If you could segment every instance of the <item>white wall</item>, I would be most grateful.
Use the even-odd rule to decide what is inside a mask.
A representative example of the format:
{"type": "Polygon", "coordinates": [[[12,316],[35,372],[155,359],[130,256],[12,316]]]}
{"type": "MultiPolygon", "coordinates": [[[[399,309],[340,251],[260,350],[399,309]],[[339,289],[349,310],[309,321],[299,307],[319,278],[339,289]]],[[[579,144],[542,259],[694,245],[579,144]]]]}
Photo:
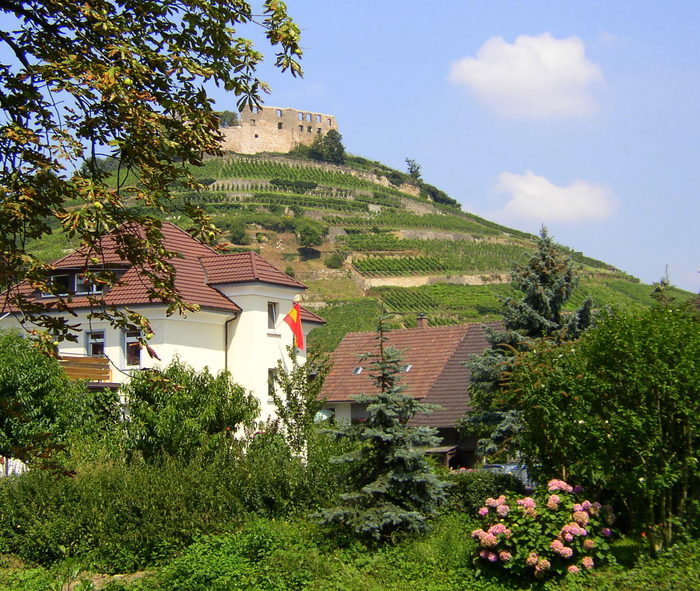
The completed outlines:
{"type": "MultiPolygon", "coordinates": [[[[278,360],[282,359],[286,368],[292,367],[286,350],[293,342],[293,336],[290,328],[283,320],[292,307],[297,290],[293,288],[256,283],[225,286],[220,287],[221,291],[242,309],[239,319],[230,325],[229,336],[230,340],[228,364],[234,380],[253,391],[260,401],[262,420],[268,418],[274,409],[272,401],[268,396],[268,370],[276,368],[278,360]],[[268,329],[268,302],[277,302],[277,321],[274,329],[268,329]]],[[[305,351],[300,351],[297,358],[301,364],[306,360],[305,351]]],[[[310,325],[305,332],[311,329],[310,325]]]]}
{"type": "MultiPolygon", "coordinates": [[[[186,316],[166,316],[164,306],[132,306],[134,310],[146,316],[151,323],[154,335],[149,344],[161,360],[150,358],[146,350],[141,350],[141,368],[165,366],[177,355],[180,359],[198,370],[208,367],[213,374],[228,367],[234,381],[255,394],[260,403],[262,421],[271,415],[274,407],[268,395],[268,370],[276,367],[280,358],[288,369],[291,365],[286,348],[293,343],[292,331],[283,319],[291,309],[298,289],[258,283],[224,286],[221,290],[242,309],[237,319],[228,323],[228,356],[225,349],[225,323],[233,317],[233,313],[209,311],[200,311],[186,316]],[[268,302],[276,302],[278,315],[275,329],[268,330],[268,302]]],[[[71,324],[79,324],[78,342],[63,341],[59,345],[59,354],[87,355],[87,331],[105,330],[105,353],[112,363],[112,381],[119,383],[127,381],[130,373],[140,368],[127,366],[123,333],[104,322],[88,321],[87,310],[70,319],[71,324]]],[[[13,316],[0,320],[0,328],[18,328],[19,324],[13,316]]],[[[301,364],[306,360],[306,351],[298,351],[298,359],[301,364]]],[[[304,331],[307,335],[314,325],[304,325],[304,331]]]]}

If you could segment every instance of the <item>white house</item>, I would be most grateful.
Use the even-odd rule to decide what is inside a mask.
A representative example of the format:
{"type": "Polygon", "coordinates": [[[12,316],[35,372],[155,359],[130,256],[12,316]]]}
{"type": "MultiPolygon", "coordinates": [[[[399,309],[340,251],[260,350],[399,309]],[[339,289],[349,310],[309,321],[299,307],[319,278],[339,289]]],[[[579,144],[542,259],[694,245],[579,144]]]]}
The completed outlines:
{"type": "MultiPolygon", "coordinates": [[[[176,356],[198,370],[207,367],[214,373],[228,368],[236,382],[254,393],[261,403],[261,419],[270,415],[272,408],[268,389],[272,372],[280,359],[288,363],[287,347],[293,343],[292,330],[283,320],[292,307],[295,297],[307,287],[276,268],[255,252],[221,254],[196,240],[172,223],[164,222],[162,229],[165,248],[182,256],[171,260],[176,272],[176,285],[186,301],[199,305],[200,310],[185,317],[166,314],[166,305],[149,299],[147,289],[136,269],[130,267],[116,252],[114,240],[108,234],[103,240],[103,261],[120,276],[121,283],[102,293],[105,305],[130,308],[148,318],[154,332],[149,344],[159,359],[151,357],[139,344],[139,332],[135,330],[119,331],[103,321],[88,320],[90,308],[81,274],[91,266],[85,252],[78,250],[53,263],[52,280],[65,286],[65,293],[70,295],[69,308],[78,315],[70,323],[79,325],[79,342],[62,341],[59,345],[59,355],[63,357],[107,357],[111,367],[110,382],[125,382],[133,372],[144,368],[167,364],[176,356]]],[[[11,308],[4,300],[0,300],[0,328],[17,327],[20,312],[11,308]]],[[[302,328],[305,335],[325,321],[301,307],[302,328]]],[[[21,287],[30,298],[48,301],[51,296],[21,287]]],[[[303,362],[306,352],[301,351],[298,358],[303,362]]]]}

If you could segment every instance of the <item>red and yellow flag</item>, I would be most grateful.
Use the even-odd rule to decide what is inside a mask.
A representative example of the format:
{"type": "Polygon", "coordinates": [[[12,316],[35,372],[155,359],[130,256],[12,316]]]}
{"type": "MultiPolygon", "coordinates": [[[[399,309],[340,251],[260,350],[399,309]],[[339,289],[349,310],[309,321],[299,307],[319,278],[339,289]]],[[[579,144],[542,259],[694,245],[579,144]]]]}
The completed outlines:
{"type": "Polygon", "coordinates": [[[292,308],[285,317],[284,320],[290,327],[294,336],[294,345],[298,348],[302,350],[304,349],[304,337],[302,328],[300,307],[298,302],[295,302],[292,308]]]}

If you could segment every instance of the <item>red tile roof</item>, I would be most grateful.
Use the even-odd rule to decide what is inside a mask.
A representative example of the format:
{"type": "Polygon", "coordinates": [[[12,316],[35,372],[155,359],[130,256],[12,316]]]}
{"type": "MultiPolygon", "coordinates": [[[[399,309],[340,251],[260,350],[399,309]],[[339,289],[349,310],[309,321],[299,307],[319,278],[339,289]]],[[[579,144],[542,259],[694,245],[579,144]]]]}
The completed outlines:
{"type": "Polygon", "coordinates": [[[216,254],[199,257],[207,273],[207,281],[210,285],[223,284],[245,283],[258,281],[266,283],[276,284],[299,289],[306,289],[306,286],[279,270],[255,252],[245,252],[247,253],[216,254]]]}
{"type": "MultiPolygon", "coordinates": [[[[468,324],[398,330],[387,332],[388,344],[402,351],[402,364],[411,366],[409,371],[400,373],[400,383],[406,387],[405,392],[413,397],[443,407],[428,415],[417,415],[411,423],[439,427],[454,427],[469,408],[468,388],[470,373],[465,364],[473,354],[480,354],[490,346],[482,324],[468,324]]],[[[332,356],[333,367],[325,380],[321,396],[327,397],[328,403],[351,401],[351,396],[363,393],[372,394],[376,389],[370,377],[369,367],[371,360],[360,361],[358,356],[364,353],[379,353],[375,332],[348,333],[332,356]],[[363,367],[362,372],[356,375],[352,371],[358,367],[363,367]]]]}
{"type": "MultiPolygon", "coordinates": [[[[307,289],[304,285],[276,268],[256,253],[219,254],[214,250],[198,241],[172,223],[164,222],[162,228],[164,248],[182,255],[169,260],[175,269],[175,284],[186,302],[197,304],[202,308],[235,312],[241,311],[240,307],[221,293],[216,286],[229,283],[258,282],[280,285],[300,290],[307,289]]],[[[117,242],[111,234],[102,239],[102,261],[109,266],[127,269],[121,278],[123,285],[116,285],[104,294],[105,305],[122,306],[159,303],[148,298],[148,286],[136,268],[130,268],[117,251],[117,242]]],[[[54,263],[55,269],[78,270],[96,266],[89,262],[91,255],[82,248],[65,256],[54,263]]],[[[89,307],[88,299],[83,296],[74,296],[68,307],[75,309],[89,307]]],[[[303,310],[302,321],[324,323],[322,319],[309,311],[303,310]]],[[[26,283],[18,287],[22,293],[41,299],[26,283]]],[[[12,311],[5,306],[6,294],[1,294],[0,299],[0,312],[12,311]]],[[[50,303],[52,298],[42,298],[42,303],[50,303]]],[[[135,232],[142,236],[142,230],[136,228],[135,232]]]]}
{"type": "Polygon", "coordinates": [[[326,321],[322,318],[314,313],[301,306],[301,319],[303,323],[311,323],[326,324],[326,321]]]}

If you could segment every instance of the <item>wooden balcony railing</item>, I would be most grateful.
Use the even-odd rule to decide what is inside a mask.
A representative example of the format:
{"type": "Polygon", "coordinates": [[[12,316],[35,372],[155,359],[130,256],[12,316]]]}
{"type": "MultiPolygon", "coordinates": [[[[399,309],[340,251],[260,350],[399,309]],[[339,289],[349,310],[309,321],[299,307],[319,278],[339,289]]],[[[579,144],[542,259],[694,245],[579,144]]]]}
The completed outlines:
{"type": "Polygon", "coordinates": [[[90,382],[111,382],[111,370],[109,360],[105,357],[72,356],[68,355],[60,355],[59,360],[60,364],[69,378],[73,380],[86,380],[90,382]]]}

